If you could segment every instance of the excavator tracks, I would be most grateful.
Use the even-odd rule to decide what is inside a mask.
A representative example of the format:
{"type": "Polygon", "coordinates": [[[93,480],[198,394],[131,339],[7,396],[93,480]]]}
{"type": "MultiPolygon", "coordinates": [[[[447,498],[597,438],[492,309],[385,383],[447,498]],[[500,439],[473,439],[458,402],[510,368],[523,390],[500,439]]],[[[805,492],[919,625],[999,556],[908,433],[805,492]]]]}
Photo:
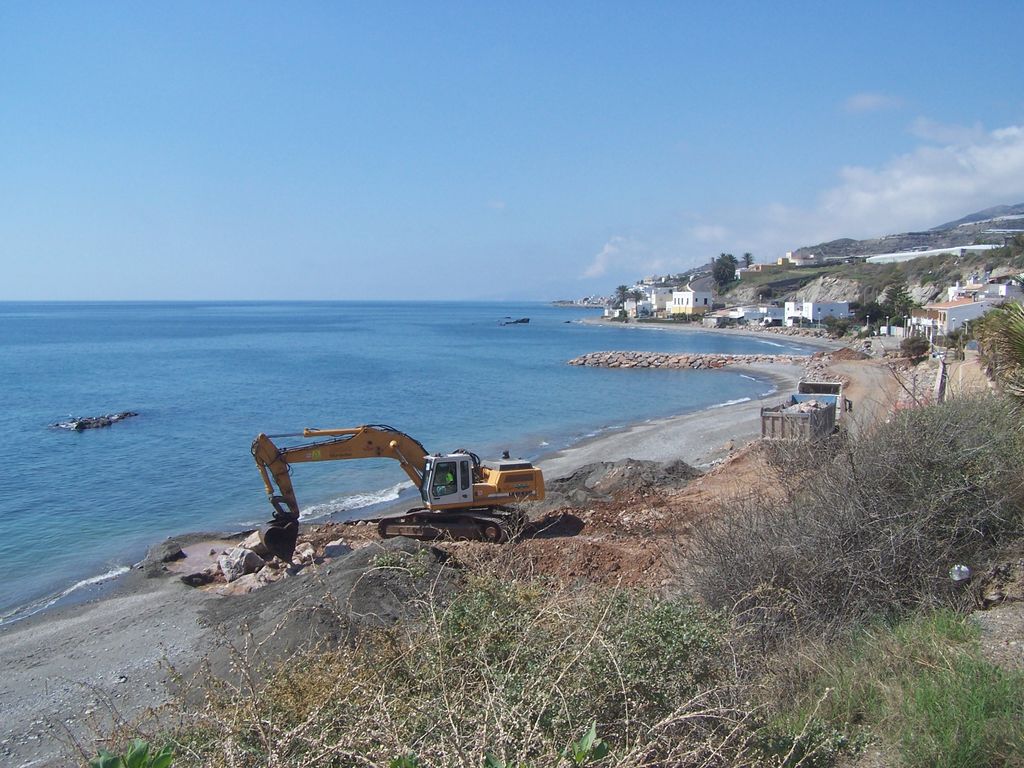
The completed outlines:
{"type": "Polygon", "coordinates": [[[436,512],[422,508],[407,511],[401,515],[378,519],[378,533],[383,539],[401,536],[423,540],[435,540],[440,539],[485,541],[493,543],[502,543],[513,538],[523,525],[522,514],[506,508],[487,508],[478,512],[472,510],[453,513],[436,512]]]}

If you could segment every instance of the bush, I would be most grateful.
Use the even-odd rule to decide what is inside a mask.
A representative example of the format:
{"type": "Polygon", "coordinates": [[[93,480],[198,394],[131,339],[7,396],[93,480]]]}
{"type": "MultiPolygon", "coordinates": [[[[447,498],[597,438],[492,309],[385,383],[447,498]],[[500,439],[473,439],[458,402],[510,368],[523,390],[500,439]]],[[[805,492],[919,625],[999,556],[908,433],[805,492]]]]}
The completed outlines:
{"type": "Polygon", "coordinates": [[[270,672],[263,685],[243,688],[223,684],[209,691],[205,705],[179,713],[190,724],[176,734],[180,766],[371,765],[463,766],[477,768],[482,764],[538,767],[558,764],[566,748],[575,742],[574,754],[582,750],[580,738],[594,722],[610,753],[601,765],[646,765],[658,755],[676,765],[688,764],[687,754],[709,757],[746,737],[745,713],[729,708],[719,687],[723,680],[722,619],[689,603],[622,591],[603,595],[577,589],[553,591],[540,582],[503,581],[489,576],[472,576],[463,592],[446,607],[427,602],[424,622],[365,635],[356,645],[306,654],[270,672]]]}
{"type": "Polygon", "coordinates": [[[851,323],[850,319],[833,317],[829,316],[823,320],[823,324],[830,335],[836,338],[842,338],[847,332],[851,323]]]}
{"type": "Polygon", "coordinates": [[[903,356],[915,361],[919,361],[928,355],[931,347],[930,342],[925,337],[919,336],[912,336],[904,339],[900,345],[900,351],[903,356]]]}
{"type": "Polygon", "coordinates": [[[897,617],[919,607],[955,603],[947,574],[953,563],[980,566],[997,545],[1022,534],[1024,458],[1020,409],[1006,398],[984,396],[903,412],[869,436],[857,441],[837,438],[824,446],[776,447],[779,475],[794,486],[782,497],[763,494],[718,515],[709,515],[695,531],[694,585],[710,606],[739,611],[739,620],[757,631],[752,639],[767,647],[794,632],[807,635],[840,630],[878,615],[897,617]]]}

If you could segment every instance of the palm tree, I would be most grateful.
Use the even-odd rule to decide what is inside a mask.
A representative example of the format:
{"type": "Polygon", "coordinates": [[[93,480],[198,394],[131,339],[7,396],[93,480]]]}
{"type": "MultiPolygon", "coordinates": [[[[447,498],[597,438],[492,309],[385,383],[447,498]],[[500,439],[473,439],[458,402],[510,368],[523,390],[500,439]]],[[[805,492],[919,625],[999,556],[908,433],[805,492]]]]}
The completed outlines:
{"type": "Polygon", "coordinates": [[[748,268],[752,265],[753,261],[753,255],[749,252],[745,252],[742,257],[744,266],[748,268]]]}
{"type": "Polygon", "coordinates": [[[628,286],[624,285],[620,285],[615,289],[614,306],[618,307],[622,307],[629,298],[630,290],[628,286]]]}
{"type": "Polygon", "coordinates": [[[986,366],[987,373],[997,382],[1004,392],[1016,398],[1024,399],[1024,306],[1016,302],[1004,304],[992,310],[974,322],[974,335],[978,342],[980,355],[986,366]]]}

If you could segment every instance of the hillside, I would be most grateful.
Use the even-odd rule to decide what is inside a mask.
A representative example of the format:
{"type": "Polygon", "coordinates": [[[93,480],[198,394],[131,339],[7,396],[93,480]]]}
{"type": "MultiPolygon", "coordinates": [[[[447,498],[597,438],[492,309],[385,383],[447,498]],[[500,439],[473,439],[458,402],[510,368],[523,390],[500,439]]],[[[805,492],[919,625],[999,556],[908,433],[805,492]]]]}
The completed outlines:
{"type": "Polygon", "coordinates": [[[1007,235],[1024,232],[1024,203],[1013,205],[1001,205],[973,213],[951,222],[944,223],[925,231],[894,234],[863,240],[844,238],[797,249],[794,253],[799,256],[814,254],[826,257],[868,256],[885,253],[952,247],[980,244],[1003,244],[1007,235]]]}
{"type": "MultiPolygon", "coordinates": [[[[1024,233],[999,233],[1000,242],[1009,237],[1009,245],[980,253],[931,255],[899,263],[871,264],[863,262],[831,264],[819,267],[804,267],[747,275],[740,281],[733,283],[722,292],[721,299],[730,305],[765,300],[794,300],[867,302],[875,300],[893,283],[906,285],[916,301],[925,302],[935,298],[956,281],[965,281],[974,273],[990,272],[993,277],[1006,277],[1018,274],[1024,267],[1024,233]]],[[[859,248],[868,248],[865,244],[886,242],[889,250],[905,249],[905,244],[918,235],[925,238],[930,233],[906,233],[870,241],[839,240],[823,245],[844,248],[849,252],[859,248]],[[901,239],[902,245],[894,245],[895,239],[901,239]]],[[[939,235],[950,240],[963,240],[961,232],[991,230],[993,221],[1011,223],[1015,220],[1000,217],[1017,215],[1012,213],[999,213],[997,217],[963,223],[952,222],[953,229],[943,229],[939,235]]],[[[1022,206],[1004,206],[964,217],[969,219],[995,211],[1024,209],[1022,206]]],[[[818,246],[805,250],[821,253],[818,246]]],[[[932,239],[927,247],[938,247],[932,239]]],[[[1024,228],[1024,213],[1019,223],[1024,228]]]]}

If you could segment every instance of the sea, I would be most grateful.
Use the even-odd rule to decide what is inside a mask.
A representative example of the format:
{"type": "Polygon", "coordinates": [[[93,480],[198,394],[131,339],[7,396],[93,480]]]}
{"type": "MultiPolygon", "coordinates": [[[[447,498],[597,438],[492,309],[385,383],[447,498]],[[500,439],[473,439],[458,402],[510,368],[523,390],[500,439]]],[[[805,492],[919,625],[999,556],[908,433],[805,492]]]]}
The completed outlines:
{"type": "MultiPolygon", "coordinates": [[[[296,433],[306,427],[333,428],[383,423],[409,433],[434,453],[467,448],[488,459],[503,452],[533,460],[592,436],[638,422],[762,396],[772,388],[768,382],[729,371],[614,370],[568,366],[566,361],[585,352],[630,349],[670,352],[809,353],[808,348],[778,337],[763,339],[703,332],[658,332],[580,322],[600,311],[529,303],[250,302],[0,303],[0,433],[5,444],[0,519],[0,623],[9,623],[61,602],[86,599],[141,559],[148,546],[176,533],[246,529],[269,520],[271,509],[249,449],[255,435],[296,433]],[[123,411],[140,414],[106,428],[75,432],[51,426],[69,418],[123,411]],[[530,323],[506,324],[526,316],[530,323]]],[[[355,519],[415,494],[396,462],[380,459],[294,466],[293,479],[305,521],[355,519]]],[[[278,445],[295,445],[302,438],[281,438],[278,445]]]]}

